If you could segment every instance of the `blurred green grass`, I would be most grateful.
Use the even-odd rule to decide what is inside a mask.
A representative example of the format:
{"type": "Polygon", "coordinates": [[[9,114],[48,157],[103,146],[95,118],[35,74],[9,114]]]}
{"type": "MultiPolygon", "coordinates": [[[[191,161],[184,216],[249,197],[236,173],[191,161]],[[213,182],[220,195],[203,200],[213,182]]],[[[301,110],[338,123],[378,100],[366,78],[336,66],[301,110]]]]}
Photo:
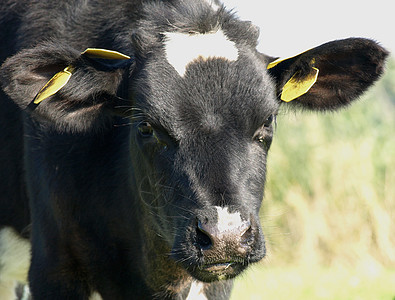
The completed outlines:
{"type": "Polygon", "coordinates": [[[238,281],[232,299],[395,299],[395,61],[391,60],[384,77],[359,101],[349,108],[336,113],[322,114],[282,111],[279,116],[276,133],[268,161],[268,179],[261,217],[268,246],[268,255],[263,269],[258,267],[238,281]]]}
{"type": "Polygon", "coordinates": [[[395,296],[394,284],[395,280],[395,269],[371,268],[363,269],[312,267],[314,268],[292,266],[284,268],[278,267],[254,268],[246,273],[241,280],[237,280],[232,295],[232,300],[280,300],[284,299],[293,300],[393,300],[395,296]]]}

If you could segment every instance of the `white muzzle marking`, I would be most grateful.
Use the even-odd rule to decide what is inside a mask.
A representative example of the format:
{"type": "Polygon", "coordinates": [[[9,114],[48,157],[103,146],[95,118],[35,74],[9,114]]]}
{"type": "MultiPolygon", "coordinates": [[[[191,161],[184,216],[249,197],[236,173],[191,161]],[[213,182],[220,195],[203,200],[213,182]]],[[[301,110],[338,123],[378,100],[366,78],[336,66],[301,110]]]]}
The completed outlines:
{"type": "Polygon", "coordinates": [[[235,228],[239,228],[245,225],[241,217],[240,213],[236,212],[237,213],[230,213],[228,208],[226,207],[224,208],[216,206],[218,216],[218,220],[217,227],[219,232],[222,232],[229,231],[235,228]]]}

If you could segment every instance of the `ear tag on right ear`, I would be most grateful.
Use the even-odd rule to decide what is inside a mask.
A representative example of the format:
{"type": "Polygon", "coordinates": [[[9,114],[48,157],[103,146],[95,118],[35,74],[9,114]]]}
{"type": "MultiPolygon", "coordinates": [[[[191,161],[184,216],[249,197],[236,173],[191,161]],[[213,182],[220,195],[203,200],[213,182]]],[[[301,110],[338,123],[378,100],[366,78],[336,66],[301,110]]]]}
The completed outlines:
{"type": "Polygon", "coordinates": [[[130,56],[121,53],[117,51],[104,49],[94,48],[88,48],[83,52],[82,51],[81,55],[87,55],[88,57],[95,58],[106,59],[110,59],[127,60],[131,58],[130,56]]]}
{"type": "Polygon", "coordinates": [[[284,85],[280,99],[285,102],[289,102],[299,97],[308,92],[315,83],[316,82],[318,77],[319,69],[312,67],[312,71],[308,76],[303,78],[304,79],[296,79],[296,75],[299,73],[294,74],[288,82],[284,85]]]}
{"type": "Polygon", "coordinates": [[[49,97],[55,94],[56,93],[66,85],[70,78],[74,70],[73,66],[69,66],[64,69],[64,70],[57,73],[49,80],[39,92],[36,96],[33,101],[33,103],[37,105],[44,100],[49,97]]]}

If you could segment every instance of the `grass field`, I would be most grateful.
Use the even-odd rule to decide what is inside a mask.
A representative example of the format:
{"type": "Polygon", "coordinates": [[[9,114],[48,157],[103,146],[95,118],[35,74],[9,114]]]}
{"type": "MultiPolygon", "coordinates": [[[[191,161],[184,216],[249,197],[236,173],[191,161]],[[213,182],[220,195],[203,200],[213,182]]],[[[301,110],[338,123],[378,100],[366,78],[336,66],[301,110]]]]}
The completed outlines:
{"type": "Polygon", "coordinates": [[[395,62],[391,61],[385,77],[364,98],[349,109],[337,113],[319,114],[282,111],[278,118],[277,131],[268,161],[268,181],[261,217],[268,245],[268,257],[263,266],[257,267],[238,281],[232,299],[386,299],[395,300],[395,62]]]}
{"type": "Polygon", "coordinates": [[[255,267],[236,282],[231,300],[307,300],[311,299],[324,300],[395,300],[395,269],[386,269],[375,265],[367,266],[363,267],[352,268],[334,267],[331,268],[294,266],[278,267],[255,267]]]}

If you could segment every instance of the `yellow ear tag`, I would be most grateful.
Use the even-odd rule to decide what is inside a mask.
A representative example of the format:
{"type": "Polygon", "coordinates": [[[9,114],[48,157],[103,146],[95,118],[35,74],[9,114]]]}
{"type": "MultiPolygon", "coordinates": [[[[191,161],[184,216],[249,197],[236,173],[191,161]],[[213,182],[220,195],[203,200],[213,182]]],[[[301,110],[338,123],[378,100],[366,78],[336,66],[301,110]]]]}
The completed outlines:
{"type": "Polygon", "coordinates": [[[280,63],[291,58],[295,57],[294,55],[293,57],[285,58],[281,59],[281,58],[276,60],[272,62],[267,65],[267,69],[270,69],[274,67],[280,63]]]}
{"type": "Polygon", "coordinates": [[[293,75],[289,81],[284,85],[280,99],[285,102],[289,102],[299,97],[308,92],[315,83],[317,80],[319,72],[319,69],[312,67],[313,71],[306,77],[302,79],[297,79],[295,78],[297,74],[297,73],[293,75]]]}
{"type": "Polygon", "coordinates": [[[34,104],[38,104],[47,98],[55,94],[56,93],[66,85],[70,78],[74,69],[72,66],[67,66],[64,70],[57,73],[51,78],[39,92],[36,96],[33,101],[34,104]]]}
{"type": "Polygon", "coordinates": [[[87,48],[84,52],[80,53],[83,55],[85,54],[86,55],[93,58],[109,59],[113,59],[126,60],[130,59],[130,56],[126,55],[116,51],[104,49],[92,48],[87,48]]]}

